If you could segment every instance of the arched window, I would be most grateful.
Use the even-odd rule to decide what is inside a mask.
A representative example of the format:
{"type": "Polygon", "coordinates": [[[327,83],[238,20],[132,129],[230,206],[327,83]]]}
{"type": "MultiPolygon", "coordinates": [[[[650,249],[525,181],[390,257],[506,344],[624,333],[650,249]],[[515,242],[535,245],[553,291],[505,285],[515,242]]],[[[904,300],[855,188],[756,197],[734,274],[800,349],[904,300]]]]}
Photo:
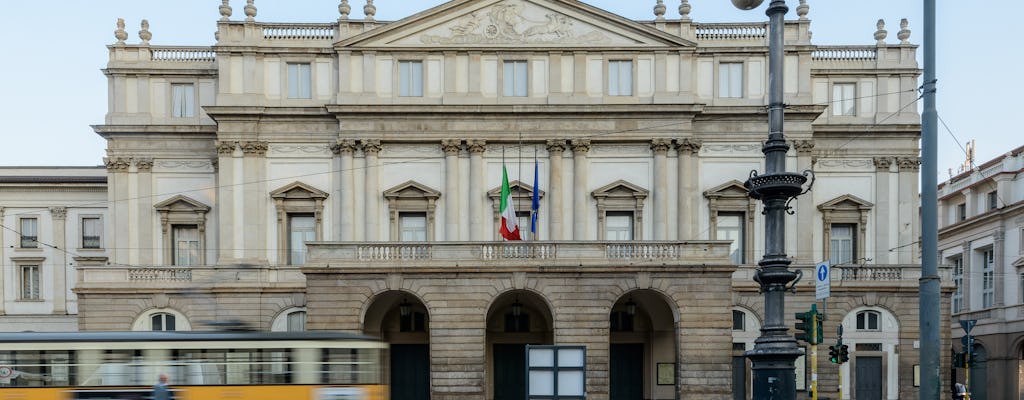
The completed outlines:
{"type": "Polygon", "coordinates": [[[294,307],[281,312],[278,315],[272,323],[271,327],[271,331],[276,332],[296,332],[305,331],[306,329],[307,312],[305,307],[294,307]]]}
{"type": "Polygon", "coordinates": [[[150,310],[140,315],[135,321],[132,326],[132,331],[190,331],[191,327],[187,318],[182,314],[173,310],[164,308],[150,310]]]}
{"type": "Polygon", "coordinates": [[[881,330],[880,323],[880,313],[876,311],[862,311],[857,313],[856,320],[856,326],[857,330],[876,331],[881,330]]]}

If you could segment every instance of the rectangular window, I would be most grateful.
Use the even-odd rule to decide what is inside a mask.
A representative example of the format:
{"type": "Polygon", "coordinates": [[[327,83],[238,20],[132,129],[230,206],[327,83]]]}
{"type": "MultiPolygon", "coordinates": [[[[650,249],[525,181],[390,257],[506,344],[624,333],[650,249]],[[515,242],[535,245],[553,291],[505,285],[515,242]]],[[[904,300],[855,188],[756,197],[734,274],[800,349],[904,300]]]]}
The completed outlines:
{"type": "Polygon", "coordinates": [[[962,311],[963,305],[963,291],[964,279],[963,260],[962,256],[957,258],[953,259],[953,269],[952,273],[955,290],[952,295],[951,304],[952,302],[952,313],[958,313],[962,311]]]}
{"type": "Polygon", "coordinates": [[[19,267],[20,271],[21,285],[20,298],[23,300],[37,300],[41,298],[40,289],[40,265],[22,265],[19,267]]]}
{"type": "Polygon", "coordinates": [[[606,240],[618,241],[633,240],[634,222],[633,212],[627,211],[610,211],[606,213],[605,222],[606,240]]]}
{"type": "Polygon", "coordinates": [[[743,97],[743,63],[737,62],[724,62],[719,64],[719,97],[726,98],[739,98],[743,97]]]}
{"type": "Polygon", "coordinates": [[[172,240],[174,244],[173,265],[178,266],[193,266],[198,264],[199,258],[199,233],[197,225],[173,225],[172,240]]]}
{"type": "Polygon", "coordinates": [[[830,260],[833,265],[854,263],[854,252],[856,248],[855,224],[831,224],[830,246],[831,254],[830,260]]]}
{"type": "Polygon", "coordinates": [[[287,63],[288,90],[288,98],[307,99],[311,98],[311,67],[309,63],[287,63]]]}
{"type": "Polygon", "coordinates": [[[503,67],[503,72],[504,96],[509,97],[523,97],[527,96],[528,80],[527,61],[505,61],[503,67]]]}
{"type": "Polygon", "coordinates": [[[415,241],[427,241],[427,232],[426,213],[414,212],[404,212],[399,214],[399,225],[400,241],[406,242],[415,241]]]}
{"type": "Polygon", "coordinates": [[[856,326],[858,330],[870,330],[875,331],[880,330],[879,321],[880,313],[872,311],[865,311],[857,314],[856,319],[856,326]]]}
{"type": "Polygon", "coordinates": [[[983,252],[982,259],[982,304],[983,308],[991,308],[994,304],[994,249],[988,249],[983,252]]]}
{"type": "Polygon", "coordinates": [[[987,193],[987,210],[995,210],[998,206],[998,198],[997,191],[992,191],[987,193]]]}
{"type": "Polygon", "coordinates": [[[34,248],[38,247],[38,219],[34,218],[20,218],[20,248],[34,248]]]}
{"type": "Polygon", "coordinates": [[[733,330],[740,331],[745,331],[745,313],[737,310],[732,310],[733,320],[733,330]]]}
{"type": "Polygon", "coordinates": [[[955,212],[955,222],[965,221],[966,217],[966,205],[965,203],[961,203],[956,205],[955,212]]]}
{"type": "Polygon", "coordinates": [[[730,249],[730,256],[733,263],[738,264],[744,263],[745,243],[744,244],[745,231],[743,222],[745,214],[741,212],[723,212],[718,214],[716,225],[716,240],[731,240],[730,249]]]}
{"type": "Polygon", "coordinates": [[[833,115],[840,116],[856,116],[856,85],[852,83],[837,83],[833,85],[833,99],[832,103],[833,115]]]}
{"type": "Polygon", "coordinates": [[[608,95],[613,96],[632,96],[632,86],[633,74],[632,69],[633,65],[631,60],[615,60],[608,63],[608,95]]]}
{"type": "Polygon", "coordinates": [[[195,93],[193,84],[171,84],[172,94],[172,117],[181,118],[189,118],[194,117],[195,109],[195,93]]]}
{"type": "Polygon", "coordinates": [[[399,95],[403,97],[423,97],[423,65],[421,61],[399,61],[399,95]]]}
{"type": "Polygon", "coordinates": [[[289,219],[288,231],[289,265],[304,265],[307,251],[305,244],[306,242],[315,240],[315,219],[313,215],[309,214],[290,214],[289,219]]]}
{"type": "Polygon", "coordinates": [[[96,249],[101,248],[101,234],[102,230],[101,219],[97,217],[83,217],[81,221],[82,223],[82,234],[81,247],[84,248],[96,249]]]}

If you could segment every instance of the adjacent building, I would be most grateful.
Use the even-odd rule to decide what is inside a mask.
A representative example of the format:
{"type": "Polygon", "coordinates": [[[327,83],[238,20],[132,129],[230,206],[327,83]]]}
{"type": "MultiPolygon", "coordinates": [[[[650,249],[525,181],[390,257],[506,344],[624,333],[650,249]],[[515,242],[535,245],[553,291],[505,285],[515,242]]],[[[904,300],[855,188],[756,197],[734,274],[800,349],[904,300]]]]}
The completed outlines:
{"type": "MultiPolygon", "coordinates": [[[[109,111],[95,131],[107,141],[105,206],[95,212],[103,219],[102,255],[72,265],[79,330],[210,330],[209,321],[236,320],[258,330],[338,330],[371,334],[390,342],[393,399],[498,399],[523,398],[525,344],[583,345],[586,350],[586,394],[593,399],[749,399],[749,364],[743,356],[759,334],[764,304],[752,277],[764,249],[764,218],[742,184],[753,171],[764,171],[761,144],[766,139],[767,37],[766,23],[698,23],[699,7],[682,0],[672,17],[658,0],[652,21],[630,20],[575,0],[454,0],[394,22],[375,21],[375,5],[368,1],[358,19],[343,0],[336,21],[321,23],[264,23],[252,1],[238,19],[224,2],[213,46],[150,46],[147,23],[134,44],[120,22],[107,66],[109,111]],[[502,176],[506,173],[524,241],[501,241],[498,231],[502,176]]],[[[842,325],[852,361],[840,366],[819,358],[818,387],[823,393],[842,386],[845,399],[897,399],[917,396],[919,239],[918,190],[920,119],[915,105],[920,72],[905,22],[893,42],[882,24],[864,30],[872,45],[819,45],[812,42],[808,6],[802,1],[786,21],[786,135],[791,145],[787,169],[815,175],[813,188],[793,202],[786,233],[787,252],[806,276],[788,298],[787,313],[805,311],[814,300],[813,265],[831,259],[833,280],[825,330],[826,346],[842,325]]],[[[798,359],[798,390],[812,387],[808,359],[798,359]]],[[[54,269],[71,264],[46,260],[54,269]]]]}
{"type": "MultiPolygon", "coordinates": [[[[959,339],[966,335],[958,321],[976,321],[971,333],[975,339],[969,386],[975,398],[1017,398],[1024,394],[1024,368],[1024,291],[1024,163],[1024,147],[1018,147],[1001,156],[954,176],[939,186],[939,248],[941,260],[952,268],[952,278],[956,287],[951,296],[951,324],[952,336],[959,339]]],[[[957,351],[965,351],[959,340],[953,340],[957,351]]],[[[959,370],[960,380],[966,379],[964,371],[959,370]]]]}

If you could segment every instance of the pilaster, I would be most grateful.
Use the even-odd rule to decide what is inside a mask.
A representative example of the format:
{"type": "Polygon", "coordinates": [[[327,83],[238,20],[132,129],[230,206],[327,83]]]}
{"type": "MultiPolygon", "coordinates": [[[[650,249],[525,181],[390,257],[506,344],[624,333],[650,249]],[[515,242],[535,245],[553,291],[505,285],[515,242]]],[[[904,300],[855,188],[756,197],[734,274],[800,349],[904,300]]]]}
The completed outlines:
{"type": "Polygon", "coordinates": [[[336,232],[339,232],[341,241],[355,241],[355,226],[354,222],[355,206],[355,193],[357,189],[354,183],[353,161],[356,148],[356,141],[349,139],[339,139],[332,149],[338,160],[338,173],[335,174],[339,192],[332,201],[339,214],[336,232]]]}
{"type": "Polygon", "coordinates": [[[573,235],[571,240],[586,240],[588,233],[588,217],[591,213],[587,203],[588,201],[588,192],[587,194],[589,164],[587,155],[591,147],[591,143],[589,139],[575,139],[571,141],[574,161],[574,185],[573,194],[574,198],[573,211],[573,235]]]}
{"type": "Polygon", "coordinates": [[[909,264],[913,262],[917,246],[907,246],[917,241],[919,237],[919,212],[916,200],[918,195],[919,181],[918,173],[920,169],[920,157],[901,157],[896,160],[899,170],[899,205],[897,218],[898,222],[898,243],[901,250],[897,252],[898,258],[897,262],[901,264],[909,264]]]}
{"type": "MultiPolygon", "coordinates": [[[[67,251],[56,251],[52,253],[53,279],[53,308],[52,312],[55,314],[67,314],[66,302],[68,290],[66,269],[68,268],[67,251]]],[[[67,249],[66,229],[67,207],[49,207],[53,225],[53,245],[58,249],[67,249]]]]}
{"type": "Polygon", "coordinates": [[[269,198],[269,192],[267,188],[266,163],[266,155],[269,145],[267,141],[244,141],[240,143],[243,154],[242,160],[243,166],[243,178],[242,182],[243,198],[243,242],[239,244],[244,249],[243,256],[246,262],[267,263],[268,253],[265,249],[272,248],[267,242],[268,233],[266,217],[269,198]]]}
{"type": "Polygon", "coordinates": [[[123,157],[109,157],[104,159],[108,177],[108,191],[109,217],[110,221],[107,227],[112,229],[103,232],[110,232],[112,239],[110,244],[111,248],[111,263],[129,264],[128,251],[131,247],[131,234],[129,209],[126,199],[130,198],[129,192],[128,171],[131,159],[123,157]]]}
{"type": "Polygon", "coordinates": [[[668,184],[668,170],[667,155],[668,151],[671,146],[671,139],[661,138],[656,138],[652,140],[650,147],[653,152],[654,164],[654,183],[651,191],[653,195],[654,205],[653,225],[654,235],[653,240],[667,240],[668,196],[670,190],[668,184]]]}
{"type": "MultiPolygon", "coordinates": [[[[815,263],[813,247],[814,239],[815,241],[813,223],[796,223],[792,225],[796,238],[793,251],[794,256],[801,262],[815,263]]],[[[813,151],[815,144],[813,140],[793,140],[793,147],[796,151],[798,170],[809,169],[813,166],[813,151]]],[[[804,221],[809,222],[814,220],[817,208],[812,195],[796,197],[796,205],[797,221],[804,221]]]]}
{"type": "Polygon", "coordinates": [[[485,208],[484,204],[486,200],[486,192],[483,188],[483,180],[484,168],[483,155],[486,151],[486,141],[481,139],[471,139],[467,141],[467,148],[470,154],[470,177],[468,194],[470,197],[468,202],[469,206],[469,231],[471,240],[479,240],[484,237],[483,228],[483,221],[485,220],[481,214],[485,208]]]}
{"type": "Polygon", "coordinates": [[[550,166],[549,175],[549,197],[548,233],[550,240],[563,240],[565,237],[563,216],[565,215],[563,201],[563,162],[564,154],[567,144],[566,140],[556,139],[546,141],[546,148],[549,154],[549,162],[550,166]]]}
{"type": "Polygon", "coordinates": [[[441,148],[445,155],[445,191],[444,195],[445,213],[445,240],[452,241],[461,240],[458,236],[459,227],[462,216],[458,209],[459,175],[459,163],[458,156],[461,149],[461,140],[457,139],[446,139],[441,141],[441,148]]]}
{"type": "MultiPolygon", "coordinates": [[[[227,263],[242,257],[242,240],[240,236],[244,229],[243,220],[244,210],[242,202],[241,186],[242,180],[241,171],[242,167],[241,158],[242,154],[237,142],[232,141],[226,142],[217,142],[218,156],[217,160],[218,170],[218,202],[224,206],[219,214],[220,221],[217,260],[218,264],[227,263]]],[[[170,264],[171,260],[163,260],[163,264],[170,264]]]]}
{"type": "Polygon", "coordinates": [[[676,140],[675,147],[678,153],[678,171],[677,175],[679,191],[677,201],[678,213],[677,234],[679,240],[694,240],[698,239],[700,223],[698,223],[699,215],[699,208],[701,192],[697,190],[699,175],[697,166],[698,162],[697,156],[702,146],[702,142],[692,138],[682,138],[676,140]]]}
{"type": "Polygon", "coordinates": [[[370,241],[375,241],[382,240],[380,232],[384,231],[380,225],[380,220],[379,209],[382,195],[379,186],[379,168],[380,168],[378,156],[382,148],[381,141],[377,139],[366,139],[361,141],[366,165],[365,170],[365,199],[364,203],[365,213],[365,240],[370,241]]]}
{"type": "Polygon", "coordinates": [[[900,245],[891,241],[891,234],[896,231],[891,219],[891,192],[890,188],[891,172],[893,161],[892,157],[874,157],[873,161],[876,168],[875,179],[875,236],[876,240],[874,253],[872,257],[877,264],[893,264],[897,262],[898,257],[893,257],[893,253],[888,250],[900,245]]]}
{"type": "MultiPolygon", "coordinates": [[[[144,157],[133,158],[136,174],[137,201],[136,208],[137,216],[133,220],[136,231],[131,235],[138,238],[138,242],[145,245],[141,247],[150,247],[155,241],[153,235],[154,212],[153,205],[155,201],[153,190],[152,170],[154,163],[152,158],[144,157]]],[[[154,251],[139,251],[135,257],[140,265],[150,265],[154,263],[154,251]]]]}

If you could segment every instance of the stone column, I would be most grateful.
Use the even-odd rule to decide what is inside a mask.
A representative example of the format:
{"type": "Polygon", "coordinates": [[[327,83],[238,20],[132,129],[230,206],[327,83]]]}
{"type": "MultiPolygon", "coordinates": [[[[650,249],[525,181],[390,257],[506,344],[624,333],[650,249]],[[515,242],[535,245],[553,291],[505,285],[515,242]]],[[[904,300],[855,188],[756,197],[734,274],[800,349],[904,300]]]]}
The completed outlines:
{"type": "Polygon", "coordinates": [[[918,240],[919,235],[915,233],[918,231],[917,223],[919,219],[919,211],[915,200],[918,195],[919,180],[918,173],[920,166],[920,158],[916,157],[897,158],[899,170],[899,207],[897,220],[898,226],[898,245],[901,246],[897,253],[899,264],[911,264],[914,259],[914,255],[917,246],[909,246],[918,240]]]}
{"type": "MultiPolygon", "coordinates": [[[[269,200],[269,193],[267,189],[266,162],[265,158],[269,145],[267,141],[247,141],[241,143],[243,171],[243,199],[242,234],[243,242],[238,244],[244,249],[243,254],[244,262],[261,264],[267,262],[268,257],[267,249],[272,248],[267,241],[267,230],[266,211],[269,200]]],[[[277,262],[285,263],[285,259],[277,262]]]]}
{"type": "MultiPolygon", "coordinates": [[[[967,312],[972,311],[972,303],[970,295],[974,280],[969,278],[975,275],[973,270],[971,242],[967,240],[962,242],[961,249],[961,258],[963,269],[963,284],[961,292],[962,294],[962,312],[967,312]]],[[[977,276],[981,277],[981,272],[979,269],[977,276]]]]}
{"type": "MultiPolygon", "coordinates": [[[[53,264],[53,314],[67,314],[66,304],[68,287],[66,282],[67,276],[66,271],[68,267],[67,251],[56,251],[51,254],[53,254],[52,266],[53,264]]],[[[53,224],[53,245],[58,249],[68,249],[66,237],[66,227],[67,207],[50,207],[49,209],[53,224]]],[[[40,268],[44,267],[40,264],[40,268]]]]}
{"type": "Polygon", "coordinates": [[[1008,265],[1008,261],[1005,257],[1005,230],[1001,227],[995,230],[993,234],[993,253],[994,263],[993,267],[994,279],[994,298],[993,307],[999,307],[1006,304],[1004,297],[1005,290],[1004,286],[1006,281],[1007,276],[1014,278],[1017,274],[1014,267],[1008,265]]]}
{"type": "MultiPolygon", "coordinates": [[[[133,158],[136,169],[137,191],[138,202],[136,206],[137,214],[133,219],[136,231],[132,235],[137,237],[141,247],[148,247],[152,248],[156,241],[153,236],[154,210],[155,199],[153,191],[152,170],[154,162],[152,158],[133,158]]],[[[139,251],[136,256],[139,264],[150,265],[154,263],[154,251],[139,251]]]]}
{"type": "Polygon", "coordinates": [[[875,239],[875,253],[871,256],[876,264],[891,264],[897,261],[888,250],[900,245],[891,242],[891,233],[894,232],[891,217],[891,193],[890,186],[892,158],[888,157],[874,157],[873,161],[876,168],[875,179],[875,239]]]}
{"type": "Polygon", "coordinates": [[[484,165],[483,156],[486,150],[486,141],[478,139],[471,139],[467,141],[467,148],[470,154],[469,206],[469,215],[470,223],[469,227],[470,239],[476,241],[484,239],[484,219],[482,215],[487,197],[486,192],[483,187],[484,165]]]}
{"type": "Polygon", "coordinates": [[[378,157],[382,147],[380,139],[364,139],[362,143],[366,166],[365,169],[365,197],[364,206],[366,215],[364,233],[366,241],[377,241],[381,240],[380,235],[381,230],[380,223],[379,208],[382,196],[382,193],[379,187],[379,171],[380,167],[378,157]]]}
{"type": "Polygon", "coordinates": [[[573,152],[574,164],[574,183],[573,196],[574,200],[573,209],[573,233],[572,240],[586,240],[588,233],[588,221],[590,216],[588,204],[588,192],[587,194],[589,165],[587,155],[591,147],[591,143],[589,139],[574,139],[571,143],[573,152]]]}
{"type": "Polygon", "coordinates": [[[130,227],[131,220],[128,215],[129,208],[126,199],[130,199],[127,175],[131,159],[122,157],[110,157],[104,159],[108,174],[108,197],[109,211],[108,216],[110,220],[103,232],[108,232],[111,238],[110,263],[115,264],[130,264],[128,257],[128,249],[131,248],[129,237],[133,231],[130,227]]]}
{"type": "Polygon", "coordinates": [[[565,140],[557,139],[547,141],[546,146],[549,156],[549,188],[547,197],[549,201],[548,222],[549,240],[563,240],[565,237],[564,226],[564,213],[563,196],[564,192],[562,179],[563,169],[563,154],[566,148],[567,144],[565,140]]]}
{"type": "Polygon", "coordinates": [[[358,190],[355,185],[354,180],[353,162],[356,145],[355,141],[350,139],[339,139],[331,150],[340,157],[337,174],[338,192],[333,201],[336,210],[335,215],[335,220],[339,221],[337,232],[341,241],[356,241],[354,220],[355,208],[355,194],[358,190]]]}
{"type": "Polygon", "coordinates": [[[444,238],[448,241],[455,241],[459,240],[458,233],[462,213],[459,212],[458,192],[459,194],[458,186],[460,178],[458,165],[459,161],[458,155],[461,149],[461,140],[457,139],[447,139],[442,140],[441,147],[445,155],[445,192],[443,196],[445,207],[445,231],[444,238]]]}
{"type": "Polygon", "coordinates": [[[697,155],[702,145],[701,141],[690,138],[681,138],[676,141],[676,149],[678,153],[678,171],[677,175],[679,192],[677,199],[678,216],[677,235],[677,240],[698,240],[700,223],[698,223],[699,215],[700,196],[702,195],[698,189],[698,179],[699,175],[697,155]]]}
{"type": "Polygon", "coordinates": [[[661,138],[656,138],[652,140],[650,148],[653,152],[654,164],[654,179],[653,186],[650,190],[653,195],[654,205],[653,222],[653,240],[667,240],[668,198],[670,190],[668,184],[668,174],[667,155],[668,151],[671,146],[671,139],[661,138]]]}
{"type": "MultiPolygon", "coordinates": [[[[218,157],[217,161],[218,187],[218,203],[223,205],[218,212],[220,220],[217,259],[217,264],[229,264],[242,257],[242,240],[240,236],[244,229],[242,218],[245,210],[242,202],[241,185],[242,152],[238,146],[238,142],[217,142],[218,157]]],[[[165,259],[162,264],[171,264],[172,259],[165,259]]]]}
{"type": "MultiPolygon", "coordinates": [[[[792,232],[795,236],[793,255],[800,262],[814,263],[818,261],[813,259],[814,241],[814,224],[810,222],[815,219],[817,209],[812,195],[808,194],[796,198],[796,219],[786,225],[793,227],[792,232]]],[[[813,169],[813,149],[815,144],[813,140],[794,140],[793,145],[797,155],[797,172],[801,172],[807,169],[813,169]]],[[[755,262],[749,258],[747,262],[755,262]]]]}

